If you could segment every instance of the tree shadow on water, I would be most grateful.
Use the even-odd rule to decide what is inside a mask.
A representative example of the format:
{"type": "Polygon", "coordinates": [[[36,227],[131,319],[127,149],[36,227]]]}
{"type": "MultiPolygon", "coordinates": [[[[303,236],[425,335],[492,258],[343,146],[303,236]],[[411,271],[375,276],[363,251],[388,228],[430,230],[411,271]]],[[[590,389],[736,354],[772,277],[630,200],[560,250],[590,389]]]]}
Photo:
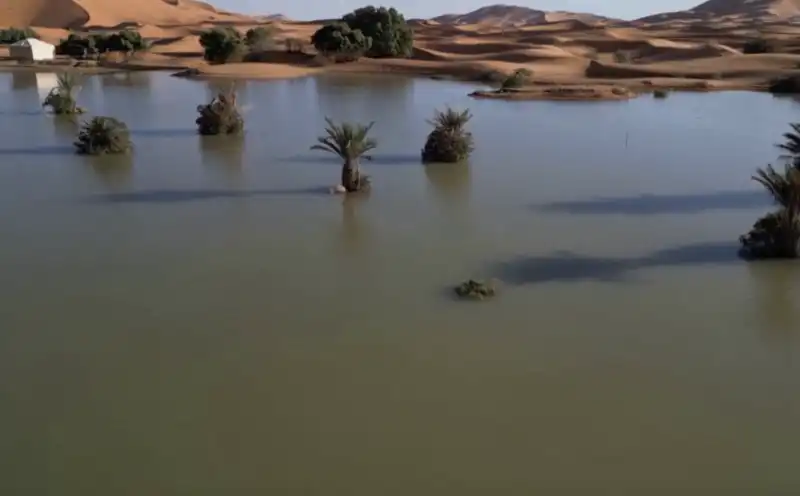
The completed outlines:
{"type": "Polygon", "coordinates": [[[641,257],[596,257],[577,255],[570,252],[560,252],[547,256],[527,256],[496,264],[491,270],[500,279],[506,283],[514,285],[553,282],[595,281],[602,282],[623,282],[629,280],[638,270],[661,267],[724,265],[739,262],[737,243],[717,242],[681,246],[657,251],[641,257]]]}
{"type": "Polygon", "coordinates": [[[762,191],[723,191],[707,193],[666,195],[645,195],[626,197],[599,198],[585,201],[557,202],[539,205],[533,205],[535,209],[547,212],[552,212],[572,214],[614,214],[637,215],[674,214],[687,214],[715,210],[743,210],[769,207],[770,203],[762,191]]]}
{"type": "Polygon", "coordinates": [[[755,301],[757,306],[756,313],[759,328],[763,330],[765,341],[781,344],[797,340],[800,335],[800,306],[796,303],[800,294],[800,287],[797,283],[800,279],[800,267],[790,262],[777,260],[754,264],[748,264],[748,271],[753,281],[753,287],[756,294],[755,301]]]}
{"type": "Polygon", "coordinates": [[[330,195],[329,188],[317,188],[277,189],[243,190],[206,189],[202,190],[174,190],[168,189],[97,195],[84,200],[90,203],[128,203],[151,204],[173,204],[200,201],[230,199],[242,199],[273,196],[299,196],[330,195]]]}

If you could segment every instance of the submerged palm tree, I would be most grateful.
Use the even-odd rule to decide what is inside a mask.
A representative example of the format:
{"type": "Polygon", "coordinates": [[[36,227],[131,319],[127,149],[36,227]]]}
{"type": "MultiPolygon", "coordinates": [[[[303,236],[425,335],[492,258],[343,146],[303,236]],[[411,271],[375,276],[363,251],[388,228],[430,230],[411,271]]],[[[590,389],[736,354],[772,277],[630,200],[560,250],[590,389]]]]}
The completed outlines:
{"type": "Polygon", "coordinates": [[[779,144],[775,145],[787,153],[781,157],[791,162],[794,167],[800,168],[800,123],[790,123],[791,130],[793,131],[782,134],[786,142],[779,144]]]}
{"type": "Polygon", "coordinates": [[[74,145],[78,154],[94,155],[113,154],[121,154],[128,153],[132,148],[129,132],[126,124],[112,117],[94,117],[90,121],[83,123],[77,139],[74,145]]]}
{"type": "Polygon", "coordinates": [[[209,104],[204,105],[200,105],[196,108],[200,115],[196,120],[199,133],[203,135],[236,134],[243,131],[244,121],[237,103],[237,96],[232,86],[228,91],[219,93],[209,104]]]}
{"type": "Polygon", "coordinates": [[[341,173],[341,185],[347,193],[359,191],[369,187],[369,177],[361,174],[360,165],[360,158],[371,159],[367,153],[377,147],[377,141],[367,136],[374,124],[374,121],[367,125],[346,123],[337,125],[331,119],[326,117],[326,136],[318,137],[318,144],[312,145],[311,150],[325,151],[337,155],[344,161],[341,173]]]}
{"type": "Polygon", "coordinates": [[[787,163],[783,173],[778,172],[770,165],[763,169],[758,169],[753,179],[765,188],[779,207],[776,211],[770,213],[757,221],[749,233],[740,238],[743,255],[747,258],[754,259],[777,258],[797,258],[800,254],[800,170],[791,163],[787,163]]]}
{"type": "Polygon", "coordinates": [[[65,71],[57,75],[57,86],[51,90],[44,100],[42,106],[45,107],[50,107],[55,114],[63,115],[80,114],[85,110],[77,106],[76,99],[77,92],[79,88],[79,82],[77,77],[73,72],[65,71]]]}
{"type": "Polygon", "coordinates": [[[460,112],[447,107],[444,111],[435,111],[434,118],[427,122],[435,127],[428,136],[424,147],[421,152],[422,162],[459,162],[467,159],[473,150],[473,135],[465,129],[466,124],[471,120],[472,116],[468,109],[460,112]]]}

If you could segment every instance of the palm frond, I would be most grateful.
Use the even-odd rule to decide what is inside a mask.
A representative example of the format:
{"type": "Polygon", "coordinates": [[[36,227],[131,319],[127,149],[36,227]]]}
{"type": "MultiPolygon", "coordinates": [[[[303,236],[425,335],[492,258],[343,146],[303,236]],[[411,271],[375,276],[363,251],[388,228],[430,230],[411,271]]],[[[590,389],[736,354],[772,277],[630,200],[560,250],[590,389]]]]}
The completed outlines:
{"type": "Polygon", "coordinates": [[[317,150],[324,151],[335,154],[346,160],[353,160],[361,157],[368,158],[365,153],[377,147],[377,140],[367,137],[375,122],[364,125],[345,122],[337,125],[331,118],[327,117],[325,119],[327,126],[325,130],[326,136],[322,136],[318,138],[318,144],[312,145],[311,150],[317,150]]]}
{"type": "Polygon", "coordinates": [[[468,108],[462,111],[455,110],[448,106],[442,111],[436,110],[433,118],[427,121],[428,123],[436,128],[451,129],[453,130],[462,128],[471,120],[472,116],[468,108]]]}

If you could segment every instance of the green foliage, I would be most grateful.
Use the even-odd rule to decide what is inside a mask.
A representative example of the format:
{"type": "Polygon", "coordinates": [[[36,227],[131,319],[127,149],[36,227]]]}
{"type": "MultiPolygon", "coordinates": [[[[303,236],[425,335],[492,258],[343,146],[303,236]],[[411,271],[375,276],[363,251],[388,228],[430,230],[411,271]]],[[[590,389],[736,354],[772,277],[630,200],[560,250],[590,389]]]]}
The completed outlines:
{"type": "Polygon", "coordinates": [[[74,33],[70,33],[67,38],[60,41],[56,48],[56,53],[73,57],[80,58],[100,53],[111,52],[133,52],[149,49],[149,44],[143,39],[138,31],[130,29],[126,29],[115,33],[109,34],[96,33],[85,36],[74,33]]]}
{"type": "Polygon", "coordinates": [[[29,28],[20,29],[13,27],[5,29],[0,29],[0,45],[12,44],[28,38],[39,38],[39,36],[33,29],[29,28]]]}
{"type": "Polygon", "coordinates": [[[94,117],[89,121],[82,124],[77,140],[74,145],[78,154],[94,155],[113,154],[122,154],[130,152],[132,148],[129,131],[125,123],[111,117],[94,117]]]}
{"type": "Polygon", "coordinates": [[[372,45],[372,40],[364,35],[361,30],[355,30],[345,23],[339,22],[327,24],[315,32],[311,39],[312,44],[321,53],[331,57],[335,57],[337,61],[347,61],[356,60],[370,49],[372,45]]]}
{"type": "Polygon", "coordinates": [[[196,120],[198,128],[198,132],[203,135],[236,134],[242,132],[244,125],[244,121],[236,101],[237,97],[233,88],[225,92],[221,92],[208,104],[204,105],[200,105],[196,108],[200,115],[196,120]]]}
{"type": "Polygon", "coordinates": [[[769,82],[768,89],[772,94],[795,94],[800,93],[800,77],[795,75],[785,75],[787,76],[777,77],[769,82]]]}
{"type": "Polygon", "coordinates": [[[54,114],[63,115],[71,115],[83,113],[85,110],[77,106],[76,99],[76,95],[79,88],[79,82],[77,76],[72,72],[64,72],[57,75],[57,86],[51,90],[45,99],[42,105],[44,107],[50,107],[54,114]]]}
{"type": "Polygon", "coordinates": [[[465,161],[474,149],[472,134],[465,129],[466,124],[471,120],[472,116],[468,109],[460,112],[447,107],[444,111],[436,111],[432,120],[427,122],[435,127],[428,136],[421,154],[422,162],[442,162],[451,163],[465,161]]]}
{"type": "Polygon", "coordinates": [[[757,221],[749,233],[740,238],[743,256],[750,259],[779,258],[800,258],[800,124],[791,124],[792,131],[784,134],[785,142],[777,146],[787,152],[784,156],[786,163],[783,171],[777,171],[770,165],[762,169],[758,169],[752,179],[764,187],[778,207],[776,211],[770,213],[757,221]]]}
{"type": "Polygon", "coordinates": [[[663,89],[657,89],[653,91],[653,94],[654,98],[660,99],[664,99],[668,97],[669,93],[667,90],[663,89]]]}
{"type": "Polygon", "coordinates": [[[219,63],[223,63],[241,61],[247,52],[247,47],[245,39],[239,31],[231,27],[217,27],[207,31],[203,32],[200,36],[199,42],[204,49],[204,59],[210,62],[219,63]]]}
{"type": "Polygon", "coordinates": [[[370,183],[368,176],[361,174],[359,161],[360,157],[370,160],[370,156],[365,154],[377,147],[377,141],[368,137],[369,132],[375,123],[371,123],[367,125],[344,123],[337,125],[331,119],[326,117],[326,136],[318,137],[318,143],[312,146],[310,150],[319,150],[338,155],[344,162],[341,177],[341,185],[348,192],[355,192],[368,188],[370,183]]]}
{"type": "Polygon", "coordinates": [[[244,40],[246,45],[250,51],[263,51],[268,49],[272,46],[274,34],[274,30],[272,26],[260,26],[248,30],[245,34],[244,40]]]}
{"type": "Polygon", "coordinates": [[[454,291],[459,298],[475,300],[482,300],[493,297],[495,296],[497,291],[493,281],[485,282],[471,279],[460,284],[454,288],[454,291]]]}
{"type": "Polygon", "coordinates": [[[356,10],[341,19],[354,30],[360,30],[364,35],[372,40],[370,49],[365,54],[369,57],[410,57],[413,50],[413,31],[406,21],[403,15],[393,8],[367,6],[356,10]]]}
{"type": "Polygon", "coordinates": [[[502,91],[519,88],[530,83],[533,75],[531,70],[524,68],[519,68],[509,75],[502,81],[501,86],[502,91]]]}

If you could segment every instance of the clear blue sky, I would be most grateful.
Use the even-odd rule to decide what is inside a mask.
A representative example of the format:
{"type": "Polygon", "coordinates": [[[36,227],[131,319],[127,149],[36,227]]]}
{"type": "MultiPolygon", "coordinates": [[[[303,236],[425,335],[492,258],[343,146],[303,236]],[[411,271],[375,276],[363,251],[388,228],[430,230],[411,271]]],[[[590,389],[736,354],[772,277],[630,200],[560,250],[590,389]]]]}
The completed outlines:
{"type": "MultiPolygon", "coordinates": [[[[483,6],[499,3],[513,4],[543,10],[561,10],[593,13],[623,19],[632,19],[656,13],[688,9],[703,2],[703,0],[525,0],[500,2],[495,0],[386,0],[371,2],[376,6],[394,6],[408,18],[428,18],[447,13],[465,13],[483,6]]],[[[205,0],[220,8],[238,12],[264,15],[273,14],[284,14],[293,19],[304,20],[337,17],[356,8],[371,4],[369,0],[205,0]]]]}

